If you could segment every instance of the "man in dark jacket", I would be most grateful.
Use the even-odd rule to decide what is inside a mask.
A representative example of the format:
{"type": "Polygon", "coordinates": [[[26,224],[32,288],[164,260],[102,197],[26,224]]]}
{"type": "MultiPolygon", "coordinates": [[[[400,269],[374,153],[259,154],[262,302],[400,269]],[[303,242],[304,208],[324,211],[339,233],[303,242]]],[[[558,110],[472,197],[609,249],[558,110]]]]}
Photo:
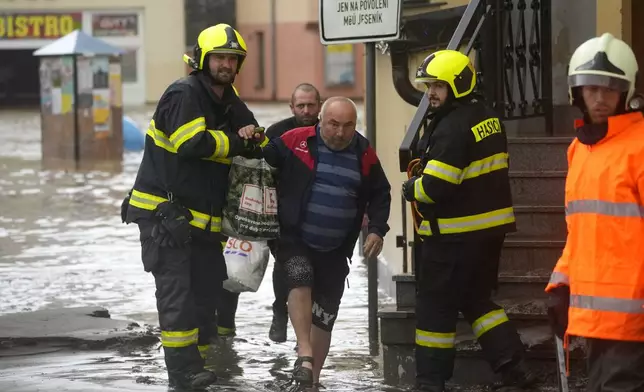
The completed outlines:
{"type": "Polygon", "coordinates": [[[468,57],[458,51],[444,50],[429,55],[418,69],[415,82],[427,84],[431,108],[430,125],[422,140],[422,163],[418,174],[403,185],[403,194],[408,201],[415,202],[422,217],[418,232],[423,238],[422,252],[417,262],[416,345],[416,376],[419,391],[444,392],[445,382],[452,377],[455,348],[457,315],[460,310],[469,323],[494,371],[503,374],[503,387],[513,391],[534,382],[534,378],[525,368],[523,346],[516,330],[501,307],[489,299],[496,285],[499,260],[506,233],[516,230],[508,173],[508,152],[505,131],[496,113],[473,94],[476,83],[476,73],[468,57]]]}
{"type": "MultiPolygon", "coordinates": [[[[160,99],[147,132],[144,154],[133,189],[122,205],[122,218],[127,223],[133,222],[139,225],[144,269],[154,275],[161,336],[170,385],[180,389],[199,389],[216,382],[216,374],[204,369],[204,361],[200,353],[208,347],[211,325],[223,281],[227,278],[222,246],[226,240],[221,234],[221,212],[225,201],[231,157],[255,151],[256,144],[239,136],[252,133],[257,124],[252,114],[235,93],[232,84],[246,57],[246,45],[240,34],[228,25],[220,24],[200,32],[193,59],[186,58],[195,70],[190,75],[171,84],[160,99]]],[[[260,132],[256,137],[265,138],[260,132]]]]}
{"type": "Polygon", "coordinates": [[[279,137],[286,132],[294,128],[314,125],[318,123],[318,118],[321,107],[321,97],[319,91],[312,85],[308,83],[300,83],[293,91],[290,104],[290,108],[293,116],[289,117],[271,125],[266,131],[266,136],[270,139],[279,137]]]}
{"type": "Polygon", "coordinates": [[[293,380],[303,387],[310,387],[318,383],[320,372],[329,350],[332,329],[337,316],[349,269],[347,259],[351,257],[360,232],[365,210],[369,218],[369,233],[365,245],[365,257],[377,256],[382,248],[383,238],[390,228],[387,223],[391,204],[390,186],[377,156],[365,138],[356,132],[357,112],[355,104],[349,98],[335,97],[326,101],[322,107],[319,125],[294,129],[271,141],[263,150],[264,157],[268,163],[278,169],[278,199],[281,236],[278,243],[276,262],[283,268],[289,285],[288,310],[297,338],[298,356],[293,373],[293,380]]]}
{"type": "MultiPolygon", "coordinates": [[[[298,127],[311,126],[317,124],[321,105],[320,93],[313,85],[306,83],[302,83],[296,87],[292,94],[290,105],[293,116],[278,122],[270,126],[266,131],[266,135],[269,139],[278,138],[288,131],[298,127]]],[[[273,313],[273,317],[269,333],[269,338],[273,341],[278,343],[285,342],[287,338],[288,310],[287,308],[288,288],[284,275],[280,269],[278,264],[275,264],[273,271],[273,286],[275,297],[275,301],[272,307],[273,313]]],[[[276,240],[274,241],[269,241],[269,246],[274,257],[275,253],[276,240]]]]}

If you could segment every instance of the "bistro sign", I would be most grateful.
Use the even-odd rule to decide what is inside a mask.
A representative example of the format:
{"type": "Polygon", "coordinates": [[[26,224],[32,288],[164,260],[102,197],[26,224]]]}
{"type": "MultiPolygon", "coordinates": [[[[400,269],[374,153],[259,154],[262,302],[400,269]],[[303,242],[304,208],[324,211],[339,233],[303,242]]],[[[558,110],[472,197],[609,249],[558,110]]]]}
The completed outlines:
{"type": "Polygon", "coordinates": [[[55,39],[66,35],[77,29],[82,29],[82,13],[18,13],[10,14],[0,13],[0,40],[27,39],[55,39]]]}

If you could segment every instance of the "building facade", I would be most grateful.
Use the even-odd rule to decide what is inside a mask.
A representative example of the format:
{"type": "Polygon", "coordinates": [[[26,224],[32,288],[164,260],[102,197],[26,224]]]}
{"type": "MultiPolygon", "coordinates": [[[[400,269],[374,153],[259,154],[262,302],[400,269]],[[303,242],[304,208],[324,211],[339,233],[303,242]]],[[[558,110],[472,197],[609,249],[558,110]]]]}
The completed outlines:
{"type": "Polygon", "coordinates": [[[185,49],[184,0],[95,0],[91,2],[76,0],[16,0],[0,2],[0,103],[33,105],[39,103],[38,69],[40,60],[32,55],[35,50],[78,28],[126,51],[122,59],[123,105],[138,105],[157,101],[169,83],[185,74],[182,58],[185,49]]]}
{"type": "MultiPolygon", "coordinates": [[[[567,64],[575,48],[589,38],[608,32],[624,40],[632,46],[639,60],[640,69],[644,68],[644,27],[636,22],[644,19],[644,1],[636,0],[583,0],[567,1],[551,0],[552,14],[552,94],[555,113],[559,107],[564,111],[568,106],[567,75],[567,64]]],[[[392,63],[390,54],[383,54],[377,50],[376,65],[376,139],[377,151],[392,185],[392,198],[393,202],[389,224],[392,230],[386,238],[379,271],[381,287],[392,295],[394,289],[391,276],[403,272],[403,250],[396,246],[396,236],[401,235],[405,232],[408,241],[413,241],[413,230],[410,210],[407,204],[406,232],[403,226],[400,186],[407,178],[406,174],[399,171],[399,160],[398,149],[417,108],[405,102],[396,91],[392,79],[392,63]]],[[[403,16],[419,15],[423,13],[445,13],[449,17],[449,11],[467,5],[468,0],[447,0],[439,2],[428,2],[424,6],[404,7],[403,16]]],[[[414,77],[416,68],[431,51],[409,55],[408,64],[410,81],[414,77]]],[[[454,26],[442,32],[445,36],[441,41],[448,42],[456,26],[451,22],[454,26]]],[[[572,122],[564,119],[558,127],[572,127],[572,122]]],[[[639,91],[644,93],[644,78],[639,77],[639,91]]]]}
{"type": "Polygon", "coordinates": [[[293,88],[301,82],[309,82],[319,88],[323,97],[342,95],[361,100],[364,93],[364,52],[363,45],[341,45],[323,46],[320,42],[318,26],[318,0],[236,0],[237,15],[236,20],[238,29],[246,41],[249,53],[241,73],[235,83],[243,99],[251,101],[286,101],[290,99],[293,88]]]}

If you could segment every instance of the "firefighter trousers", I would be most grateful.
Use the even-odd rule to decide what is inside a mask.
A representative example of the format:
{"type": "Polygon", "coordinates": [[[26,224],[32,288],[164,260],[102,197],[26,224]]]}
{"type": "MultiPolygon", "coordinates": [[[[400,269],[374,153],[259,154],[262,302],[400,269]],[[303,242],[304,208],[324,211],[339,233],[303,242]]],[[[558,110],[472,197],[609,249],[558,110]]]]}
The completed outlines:
{"type": "Polygon", "coordinates": [[[216,310],[216,320],[217,334],[221,336],[227,336],[233,334],[236,329],[236,325],[235,321],[239,298],[240,293],[234,293],[227,290],[222,287],[218,299],[216,310]]]}
{"type": "Polygon", "coordinates": [[[639,392],[644,391],[644,342],[619,341],[587,338],[587,357],[588,377],[587,392],[639,392]]]}
{"type": "Polygon", "coordinates": [[[152,225],[138,224],[141,232],[142,258],[145,270],[151,272],[155,278],[158,316],[161,330],[161,338],[168,373],[170,377],[198,372],[203,369],[204,361],[200,353],[207,349],[211,336],[211,326],[223,281],[227,278],[225,262],[221,243],[195,238],[187,246],[180,248],[159,247],[150,237],[152,225]]]}
{"type": "Polygon", "coordinates": [[[524,349],[518,334],[503,309],[491,300],[492,293],[496,288],[500,254],[505,236],[496,236],[478,240],[456,241],[426,237],[423,242],[420,261],[417,265],[417,304],[416,355],[417,381],[419,385],[441,385],[451,378],[456,351],[455,344],[457,318],[460,311],[471,326],[474,334],[483,349],[485,356],[495,371],[499,371],[504,365],[516,362],[522,358],[524,349]]]}

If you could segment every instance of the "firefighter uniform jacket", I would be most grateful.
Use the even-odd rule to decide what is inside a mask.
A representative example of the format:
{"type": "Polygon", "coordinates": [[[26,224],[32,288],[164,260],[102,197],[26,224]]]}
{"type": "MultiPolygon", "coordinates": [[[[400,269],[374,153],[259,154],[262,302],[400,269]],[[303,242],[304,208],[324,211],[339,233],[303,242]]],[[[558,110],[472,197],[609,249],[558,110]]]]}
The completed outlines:
{"type": "Polygon", "coordinates": [[[607,135],[594,145],[584,145],[576,138],[568,149],[568,171],[565,194],[568,235],[564,250],[555,267],[545,291],[550,292],[559,286],[566,285],[570,288],[569,320],[566,334],[590,338],[620,341],[644,342],[644,116],[638,112],[609,117],[607,135]]]}
{"type": "MultiPolygon", "coordinates": [[[[127,216],[127,223],[150,218],[158,204],[171,198],[191,211],[193,218],[190,225],[208,233],[219,233],[221,229],[221,212],[225,202],[231,158],[245,151],[245,142],[237,134],[238,128],[257,123],[249,109],[237,96],[232,87],[227,87],[221,99],[214,94],[205,75],[194,73],[171,84],[162,95],[147,131],[144,153],[130,198],[127,216]]],[[[220,239],[218,235],[206,234],[207,238],[220,239]]]]}
{"type": "Polygon", "coordinates": [[[504,234],[516,230],[508,173],[509,162],[506,136],[503,125],[495,112],[480,101],[472,100],[465,103],[457,103],[439,118],[434,119],[430,125],[429,146],[423,161],[424,167],[422,176],[414,182],[414,195],[423,219],[418,231],[421,236],[440,236],[446,239],[462,239],[494,234],[504,234]]]}

